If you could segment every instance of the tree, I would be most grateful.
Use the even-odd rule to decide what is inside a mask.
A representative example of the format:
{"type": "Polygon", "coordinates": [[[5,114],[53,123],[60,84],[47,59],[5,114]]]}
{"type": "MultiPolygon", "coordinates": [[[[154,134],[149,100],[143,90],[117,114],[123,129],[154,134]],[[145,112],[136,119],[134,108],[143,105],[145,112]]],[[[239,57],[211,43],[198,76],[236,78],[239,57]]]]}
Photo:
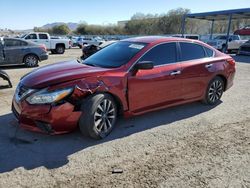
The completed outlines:
{"type": "Polygon", "coordinates": [[[52,27],[52,32],[51,30],[52,34],[61,35],[65,35],[69,34],[71,30],[69,28],[66,24],[62,24],[64,25],[60,25],[52,27]]]}
{"type": "Polygon", "coordinates": [[[87,34],[86,30],[86,26],[88,25],[85,24],[82,24],[78,25],[78,27],[76,29],[75,33],[78,34],[83,35],[87,34]]]}

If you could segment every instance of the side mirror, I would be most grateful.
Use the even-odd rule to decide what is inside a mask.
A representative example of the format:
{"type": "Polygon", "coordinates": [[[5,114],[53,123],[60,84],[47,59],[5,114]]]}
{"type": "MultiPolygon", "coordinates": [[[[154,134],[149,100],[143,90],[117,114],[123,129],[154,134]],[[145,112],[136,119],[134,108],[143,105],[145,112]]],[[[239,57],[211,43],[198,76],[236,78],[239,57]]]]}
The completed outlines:
{"type": "Polygon", "coordinates": [[[138,62],[135,66],[134,68],[137,70],[149,70],[154,68],[154,65],[152,61],[140,61],[142,62],[138,62]]]}
{"type": "Polygon", "coordinates": [[[229,38],[229,42],[233,41],[232,40],[232,38],[229,38]]]}

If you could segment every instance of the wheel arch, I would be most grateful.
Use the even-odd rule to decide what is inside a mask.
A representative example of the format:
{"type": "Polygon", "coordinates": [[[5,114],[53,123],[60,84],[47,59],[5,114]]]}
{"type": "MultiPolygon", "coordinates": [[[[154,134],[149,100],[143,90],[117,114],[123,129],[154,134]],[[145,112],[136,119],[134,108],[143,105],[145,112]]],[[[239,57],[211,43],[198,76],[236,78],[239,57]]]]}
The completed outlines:
{"type": "Polygon", "coordinates": [[[122,115],[124,111],[123,104],[120,98],[116,95],[115,94],[108,91],[97,91],[91,95],[96,94],[107,94],[111,96],[114,100],[117,105],[118,113],[120,115],[122,115]]]}
{"type": "Polygon", "coordinates": [[[218,77],[222,79],[224,84],[224,86],[223,90],[226,91],[227,85],[227,79],[224,75],[220,74],[216,75],[213,79],[216,77],[218,77]]]}
{"type": "Polygon", "coordinates": [[[65,49],[66,47],[64,43],[57,43],[56,45],[56,49],[58,46],[63,46],[65,49]]]}

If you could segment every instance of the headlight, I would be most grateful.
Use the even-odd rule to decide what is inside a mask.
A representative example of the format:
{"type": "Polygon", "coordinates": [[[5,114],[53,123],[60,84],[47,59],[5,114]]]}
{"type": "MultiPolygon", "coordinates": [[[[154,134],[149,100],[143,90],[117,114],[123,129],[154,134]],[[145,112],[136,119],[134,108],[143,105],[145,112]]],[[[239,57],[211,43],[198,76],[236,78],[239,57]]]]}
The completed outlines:
{"type": "Polygon", "coordinates": [[[49,104],[55,102],[57,102],[63,99],[71,94],[73,90],[73,88],[69,88],[65,89],[62,89],[51,91],[46,90],[48,89],[44,89],[40,91],[33,94],[26,99],[26,101],[30,104],[49,104]]]}

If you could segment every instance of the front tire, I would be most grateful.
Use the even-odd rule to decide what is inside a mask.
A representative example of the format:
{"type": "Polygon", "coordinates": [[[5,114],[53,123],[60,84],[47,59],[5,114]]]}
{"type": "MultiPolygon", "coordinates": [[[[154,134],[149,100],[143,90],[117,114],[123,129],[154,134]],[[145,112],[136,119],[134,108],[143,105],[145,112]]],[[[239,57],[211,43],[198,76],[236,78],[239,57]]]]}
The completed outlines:
{"type": "Polygon", "coordinates": [[[101,139],[106,137],[113,129],[115,125],[117,118],[117,106],[113,98],[113,97],[108,94],[96,94],[94,95],[89,97],[85,100],[83,102],[81,108],[82,112],[83,112],[81,117],[80,118],[79,123],[80,131],[85,135],[95,139],[101,139]]]}
{"type": "Polygon", "coordinates": [[[217,104],[222,96],[224,90],[224,86],[225,86],[224,82],[221,78],[217,76],[217,77],[214,78],[214,79],[209,82],[206,93],[204,100],[203,100],[206,104],[213,105],[217,104]]]}
{"type": "Polygon", "coordinates": [[[24,64],[28,67],[34,67],[38,66],[38,64],[39,60],[37,56],[33,54],[28,54],[30,55],[25,56],[24,60],[24,64]]]}

